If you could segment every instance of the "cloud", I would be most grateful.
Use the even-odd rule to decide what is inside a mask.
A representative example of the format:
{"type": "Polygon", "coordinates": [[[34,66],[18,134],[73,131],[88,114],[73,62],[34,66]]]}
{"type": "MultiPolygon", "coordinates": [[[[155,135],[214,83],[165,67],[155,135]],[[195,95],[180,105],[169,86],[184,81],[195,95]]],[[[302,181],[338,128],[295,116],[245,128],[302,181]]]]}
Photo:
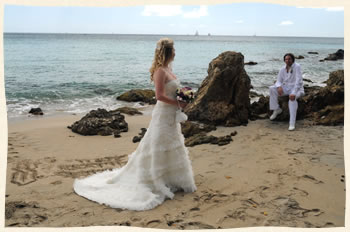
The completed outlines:
{"type": "Polygon", "coordinates": [[[344,11],[344,7],[330,7],[326,8],[318,7],[296,7],[299,8],[310,9],[314,9],[323,10],[336,12],[339,11],[344,11]]]}
{"type": "Polygon", "coordinates": [[[292,21],[283,21],[278,25],[282,26],[286,26],[294,24],[292,21]]]}
{"type": "Polygon", "coordinates": [[[154,5],[150,6],[145,6],[143,11],[142,14],[144,16],[159,16],[166,17],[179,15],[183,14],[182,7],[183,6],[177,5],[154,5]]]}
{"type": "Polygon", "coordinates": [[[328,11],[344,11],[344,7],[330,7],[325,9],[328,11]]]}
{"type": "Polygon", "coordinates": [[[243,20],[237,20],[234,22],[240,24],[244,22],[243,20]]]}
{"type": "Polygon", "coordinates": [[[154,5],[150,6],[145,6],[143,11],[141,12],[142,16],[157,16],[164,17],[177,16],[181,15],[185,18],[198,18],[209,15],[208,14],[208,7],[206,6],[201,6],[198,8],[196,8],[191,11],[186,12],[184,11],[183,10],[181,5],[154,5]]]}
{"type": "Polygon", "coordinates": [[[206,6],[200,6],[199,8],[193,9],[193,10],[189,12],[185,12],[183,15],[184,18],[199,18],[203,16],[207,16],[208,14],[208,7],[206,6]]]}

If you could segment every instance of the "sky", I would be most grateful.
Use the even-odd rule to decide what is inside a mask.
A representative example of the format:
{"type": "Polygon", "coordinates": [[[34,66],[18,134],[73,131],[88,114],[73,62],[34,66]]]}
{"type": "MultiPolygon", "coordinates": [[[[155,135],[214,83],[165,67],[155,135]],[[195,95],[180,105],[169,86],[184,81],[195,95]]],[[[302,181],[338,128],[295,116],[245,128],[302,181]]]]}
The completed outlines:
{"type": "Polygon", "coordinates": [[[193,35],[197,30],[200,35],[221,35],[244,36],[294,36],[317,37],[344,37],[344,7],[318,8],[310,8],[262,3],[231,3],[229,4],[205,5],[196,6],[192,5],[155,5],[120,7],[47,7],[6,5],[4,12],[4,32],[58,33],[91,33],[114,34],[150,34],[193,35]]]}

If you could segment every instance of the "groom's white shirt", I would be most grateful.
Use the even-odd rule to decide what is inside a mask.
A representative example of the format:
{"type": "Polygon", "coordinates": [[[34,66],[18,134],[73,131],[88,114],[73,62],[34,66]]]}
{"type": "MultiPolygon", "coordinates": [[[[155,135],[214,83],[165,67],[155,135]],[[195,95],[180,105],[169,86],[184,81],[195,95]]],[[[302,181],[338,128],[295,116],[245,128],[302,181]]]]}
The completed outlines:
{"type": "Polygon", "coordinates": [[[290,72],[287,72],[286,66],[282,67],[279,72],[275,85],[277,88],[282,86],[284,88],[289,90],[291,94],[296,95],[300,92],[304,93],[303,82],[302,74],[300,65],[294,62],[291,68],[290,72]]]}

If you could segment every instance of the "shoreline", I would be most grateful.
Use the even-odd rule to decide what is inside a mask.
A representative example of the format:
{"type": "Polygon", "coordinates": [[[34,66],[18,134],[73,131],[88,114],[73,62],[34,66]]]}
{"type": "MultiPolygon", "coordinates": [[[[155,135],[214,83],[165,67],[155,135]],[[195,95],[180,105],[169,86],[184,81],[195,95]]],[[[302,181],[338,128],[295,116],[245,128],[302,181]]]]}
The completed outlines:
{"type": "Polygon", "coordinates": [[[135,150],[138,144],[132,142],[132,138],[140,132],[140,128],[148,126],[151,115],[124,116],[129,126],[129,131],[121,134],[121,139],[110,136],[83,136],[72,132],[67,126],[80,119],[79,114],[60,117],[48,117],[36,120],[26,120],[8,124],[9,138],[7,165],[6,204],[7,216],[5,226],[36,227],[98,226],[107,225],[126,225],[138,227],[170,229],[192,229],[233,228],[253,226],[328,227],[345,226],[345,182],[340,180],[345,175],[344,162],[344,126],[324,126],[310,125],[307,120],[297,121],[296,130],[292,132],[287,131],[288,123],[265,120],[249,121],[248,126],[230,127],[219,127],[209,135],[221,136],[237,131],[230,144],[223,146],[204,144],[188,148],[198,190],[190,194],[178,192],[172,200],[167,200],[161,205],[153,210],[141,212],[113,209],[87,200],[74,194],[72,187],[74,179],[104,170],[123,166],[127,161],[129,154],[135,150]]]}

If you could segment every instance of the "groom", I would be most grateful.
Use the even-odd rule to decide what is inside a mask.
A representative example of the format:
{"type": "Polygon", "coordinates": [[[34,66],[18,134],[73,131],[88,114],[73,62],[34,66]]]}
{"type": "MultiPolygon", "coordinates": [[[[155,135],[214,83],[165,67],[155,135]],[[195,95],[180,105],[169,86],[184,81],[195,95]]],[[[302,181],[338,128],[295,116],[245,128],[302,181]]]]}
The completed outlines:
{"type": "Polygon", "coordinates": [[[270,120],[274,120],[282,111],[282,110],[278,104],[278,96],[289,96],[289,102],[288,102],[290,118],[288,131],[294,131],[295,127],[296,116],[298,105],[297,99],[304,95],[303,81],[302,76],[301,68],[299,64],[295,63],[295,59],[294,54],[288,53],[284,55],[284,61],[286,65],[280,70],[275,84],[269,87],[270,93],[270,101],[269,99],[270,110],[273,110],[273,114],[271,115],[270,120]]]}

